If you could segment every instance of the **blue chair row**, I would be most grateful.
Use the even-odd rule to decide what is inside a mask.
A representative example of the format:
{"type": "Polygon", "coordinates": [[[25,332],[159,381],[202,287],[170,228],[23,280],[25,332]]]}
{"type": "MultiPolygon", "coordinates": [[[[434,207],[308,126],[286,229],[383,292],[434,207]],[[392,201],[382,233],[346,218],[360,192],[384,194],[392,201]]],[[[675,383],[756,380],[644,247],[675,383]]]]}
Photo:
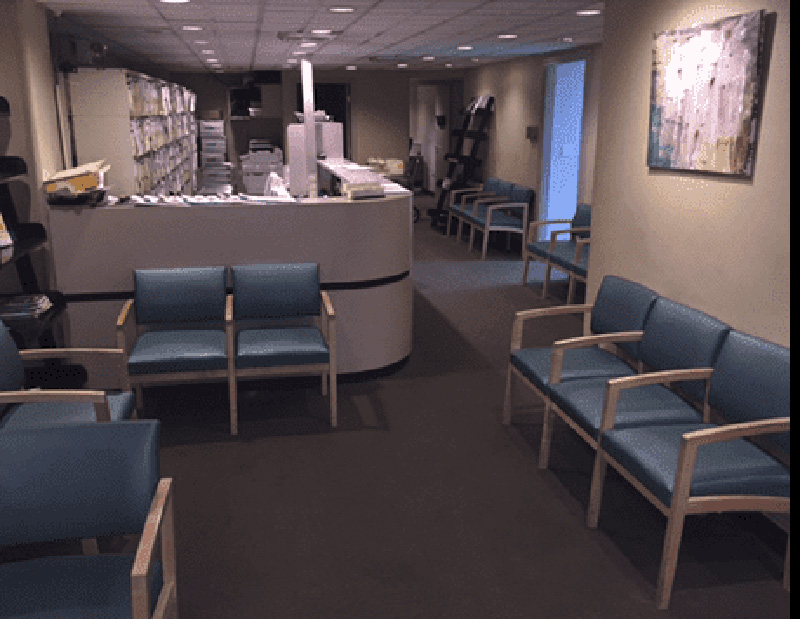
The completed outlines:
{"type": "Polygon", "coordinates": [[[130,384],[135,388],[138,405],[142,406],[142,387],[148,385],[220,380],[229,382],[230,434],[238,434],[238,380],[270,376],[321,375],[323,396],[330,390],[330,423],[335,428],[337,421],[335,312],[328,294],[320,289],[318,264],[314,263],[238,265],[230,268],[230,286],[233,292],[228,295],[228,269],[222,266],[206,267],[138,270],[134,272],[134,297],[125,303],[117,321],[118,344],[126,358],[130,384]]]}
{"type": "Polygon", "coordinates": [[[0,546],[46,543],[62,540],[137,534],[141,536],[134,556],[116,554],[50,555],[0,563],[0,617],[66,617],[123,618],[177,617],[176,561],[171,479],[159,479],[158,443],[159,421],[152,420],[99,423],[84,423],[0,432],[0,546]]]}
{"type": "Polygon", "coordinates": [[[457,222],[456,240],[460,240],[464,226],[470,226],[468,249],[472,250],[476,231],[482,231],[482,259],[486,258],[490,232],[505,232],[509,234],[518,234],[522,237],[526,228],[530,211],[535,208],[535,190],[490,176],[480,188],[459,189],[450,192],[449,214],[451,219],[457,222]]]}
{"type": "MultiPolygon", "coordinates": [[[[685,515],[727,511],[790,512],[789,439],[790,349],[736,331],[712,316],[660,296],[644,286],[610,275],[603,280],[593,305],[567,306],[518,313],[514,322],[503,418],[507,425],[511,420],[511,386],[515,376],[545,401],[539,465],[546,469],[551,445],[553,412],[596,451],[587,522],[593,529],[597,524],[606,465],[610,464],[669,519],[657,589],[658,607],[668,607],[685,515]],[[550,348],[521,348],[523,324],[531,319],[579,312],[590,316],[590,335],[557,341],[550,348]]],[[[788,546],[784,581],[788,589],[788,546]]]]}
{"type": "Polygon", "coordinates": [[[115,349],[64,348],[19,350],[6,326],[0,320],[0,431],[39,428],[55,425],[85,422],[105,422],[129,419],[136,416],[134,398],[127,379],[122,351],[115,349]],[[25,388],[25,368],[33,363],[48,362],[53,360],[84,365],[96,369],[92,374],[106,374],[108,382],[103,389],[71,389],[25,388]]]}
{"type": "Polygon", "coordinates": [[[545,264],[546,270],[542,288],[542,296],[546,298],[553,268],[563,271],[569,276],[568,304],[573,302],[576,282],[581,281],[585,283],[588,273],[590,246],[591,206],[587,204],[578,204],[573,219],[541,220],[530,222],[527,237],[523,245],[524,268],[522,285],[527,285],[530,261],[540,261],[545,264]],[[567,229],[550,231],[549,240],[538,240],[543,228],[554,224],[570,224],[567,229]]]}

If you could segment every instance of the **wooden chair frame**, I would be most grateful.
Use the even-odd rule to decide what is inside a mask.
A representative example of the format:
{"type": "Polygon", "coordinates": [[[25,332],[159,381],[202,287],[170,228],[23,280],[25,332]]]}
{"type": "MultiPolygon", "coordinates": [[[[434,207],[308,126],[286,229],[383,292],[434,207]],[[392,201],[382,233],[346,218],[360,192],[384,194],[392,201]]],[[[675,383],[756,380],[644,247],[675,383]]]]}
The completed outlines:
{"type": "MultiPolygon", "coordinates": [[[[123,391],[131,390],[124,365],[125,356],[122,350],[103,348],[55,348],[53,349],[25,349],[18,351],[23,363],[50,360],[58,360],[85,365],[98,364],[108,368],[109,362],[117,361],[118,368],[115,373],[118,383],[115,387],[123,391]]],[[[106,391],[94,389],[37,389],[10,391],[0,391],[0,406],[12,404],[69,402],[74,403],[90,403],[94,405],[96,420],[100,422],[110,421],[110,410],[106,391]]],[[[136,418],[137,412],[135,408],[132,412],[132,418],[136,418]]]]}
{"type": "Polygon", "coordinates": [[[476,229],[481,229],[483,234],[482,243],[482,260],[486,258],[489,236],[490,232],[497,231],[518,234],[524,234],[528,217],[529,209],[529,204],[524,202],[512,202],[504,200],[498,200],[487,206],[485,226],[469,220],[470,230],[470,236],[468,250],[472,249],[474,240],[474,236],[476,229]],[[494,212],[506,209],[522,209],[521,226],[520,228],[499,225],[492,225],[491,219],[494,212]]]}
{"type": "Polygon", "coordinates": [[[131,586],[133,605],[133,619],[178,619],[173,501],[172,478],[164,478],[159,481],[137,549],[131,574],[131,586]],[[163,566],[163,585],[154,612],[150,614],[152,596],[150,586],[153,564],[158,550],[163,566]]]}
{"type": "MultiPolygon", "coordinates": [[[[136,408],[143,408],[143,397],[142,388],[146,386],[198,382],[225,381],[229,380],[229,368],[224,369],[186,372],[157,373],[151,374],[128,374],[128,380],[136,395],[136,408]]],[[[121,310],[116,323],[117,339],[118,347],[124,351],[127,371],[127,360],[138,336],[148,331],[155,330],[147,325],[140,325],[136,320],[136,315],[134,299],[128,299],[121,310]]],[[[226,342],[230,342],[229,332],[233,331],[232,302],[229,294],[226,303],[224,322],[224,328],[226,335],[226,342]]],[[[237,417],[235,403],[230,402],[230,420],[231,434],[235,436],[238,432],[237,417]]],[[[188,328],[185,324],[165,325],[158,328],[188,328]]],[[[232,350],[228,347],[226,351],[230,365],[232,350]]]]}
{"type": "MultiPolygon", "coordinates": [[[[322,396],[328,395],[330,400],[330,421],[332,429],[337,427],[338,420],[337,393],[336,332],[336,317],[333,305],[327,291],[320,291],[321,303],[318,324],[329,350],[329,363],[305,364],[286,366],[249,368],[240,369],[236,367],[236,339],[241,325],[232,321],[231,329],[227,332],[229,356],[228,378],[231,407],[232,428],[237,427],[236,431],[232,430],[235,435],[238,431],[238,379],[245,379],[284,376],[303,376],[320,374],[322,382],[322,396]]],[[[229,309],[233,317],[233,296],[229,295],[229,309]]]]}
{"type": "MultiPolygon", "coordinates": [[[[750,511],[790,514],[790,499],[785,497],[738,495],[714,496],[690,496],[698,448],[704,445],[773,433],[790,432],[790,418],[786,417],[723,425],[715,428],[702,429],[684,434],[679,456],[671,505],[665,505],[623,466],[603,450],[602,434],[614,427],[620,392],[624,389],[656,384],[668,384],[679,381],[705,379],[706,389],[703,405],[703,420],[708,423],[711,411],[708,402],[712,367],[687,370],[666,370],[635,376],[612,379],[608,381],[591,485],[587,524],[591,529],[597,526],[607,463],[616,470],[668,519],[657,584],[656,601],[659,609],[664,610],[669,606],[684,522],[687,515],[733,511],[750,511]]],[[[790,537],[787,542],[784,564],[783,586],[788,591],[790,587],[790,537]]]]}
{"type": "Polygon", "coordinates": [[[466,225],[470,227],[470,234],[467,247],[467,250],[470,251],[474,243],[474,233],[475,227],[472,221],[466,218],[468,214],[476,214],[478,210],[478,206],[482,204],[490,205],[510,202],[510,196],[491,194],[484,196],[480,196],[473,200],[469,211],[465,211],[456,215],[458,222],[456,240],[460,240],[462,235],[463,227],[466,225]]]}

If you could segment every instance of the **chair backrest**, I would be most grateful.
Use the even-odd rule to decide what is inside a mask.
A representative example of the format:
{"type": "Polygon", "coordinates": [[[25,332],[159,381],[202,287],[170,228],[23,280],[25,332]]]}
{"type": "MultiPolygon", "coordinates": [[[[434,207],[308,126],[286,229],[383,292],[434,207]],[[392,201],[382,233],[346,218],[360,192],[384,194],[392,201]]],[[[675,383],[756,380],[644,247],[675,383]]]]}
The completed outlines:
{"type": "Polygon", "coordinates": [[[509,196],[514,188],[515,184],[509,181],[499,181],[497,188],[494,192],[499,196],[509,196]]]}
{"type": "Polygon", "coordinates": [[[532,207],[534,202],[535,192],[533,189],[518,185],[514,185],[509,194],[510,201],[516,203],[527,203],[529,207],[532,207]]]}
{"type": "MultiPolygon", "coordinates": [[[[590,331],[595,334],[612,333],[622,331],[636,331],[644,329],[649,314],[658,296],[654,291],[642,285],[617,276],[607,275],[603,279],[594,303],[590,321],[590,331]]],[[[635,359],[641,359],[640,342],[619,344],[620,348],[635,359]]]]}
{"type": "Polygon", "coordinates": [[[489,177],[483,184],[482,190],[485,191],[496,192],[501,181],[499,177],[489,177]]]}
{"type": "Polygon", "coordinates": [[[320,315],[320,296],[319,267],[317,263],[277,263],[272,264],[238,265],[231,268],[234,303],[234,319],[275,319],[291,317],[320,315]]]}
{"type": "Polygon", "coordinates": [[[24,384],[24,366],[17,346],[5,324],[0,319],[0,391],[13,391],[21,389],[24,384]]]}
{"type": "MultiPolygon", "coordinates": [[[[716,360],[711,380],[709,401],[711,405],[722,413],[727,422],[737,423],[780,417],[788,417],[790,413],[790,349],[731,329],[723,342],[716,360]]],[[[789,432],[762,438],[777,447],[788,456],[790,452],[789,432]]]]}
{"type": "MultiPolygon", "coordinates": [[[[575,214],[572,219],[571,226],[573,228],[589,228],[591,225],[591,206],[588,204],[580,203],[577,204],[575,214]]],[[[587,238],[590,236],[590,232],[581,232],[573,235],[574,237],[581,238],[587,238]]]]}
{"type": "Polygon", "coordinates": [[[141,324],[219,321],[224,321],[226,300],[226,267],[191,267],[193,268],[143,269],[134,271],[134,294],[137,322],[141,324]]]}
{"type": "Polygon", "coordinates": [[[160,421],[156,420],[77,424],[0,432],[0,546],[67,539],[130,534],[142,532],[159,477],[158,443],[160,421]]]}
{"type": "MultiPolygon", "coordinates": [[[[712,367],[716,359],[723,341],[731,327],[717,319],[702,312],[660,296],[656,301],[645,324],[644,335],[641,344],[641,359],[654,370],[687,369],[693,368],[712,367]]],[[[705,396],[705,381],[690,381],[677,384],[681,389],[697,400],[703,400],[705,396]]]]}

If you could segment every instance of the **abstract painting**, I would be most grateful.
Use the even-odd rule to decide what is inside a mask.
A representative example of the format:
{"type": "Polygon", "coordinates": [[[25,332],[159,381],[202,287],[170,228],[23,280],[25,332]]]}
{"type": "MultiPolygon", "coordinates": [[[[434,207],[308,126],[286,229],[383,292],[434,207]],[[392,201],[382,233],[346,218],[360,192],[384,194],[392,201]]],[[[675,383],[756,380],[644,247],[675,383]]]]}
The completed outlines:
{"type": "Polygon", "coordinates": [[[655,36],[653,54],[649,140],[647,161],[650,168],[698,171],[726,175],[752,177],[758,125],[764,18],[764,11],[756,11],[688,29],[665,32],[655,36]]]}

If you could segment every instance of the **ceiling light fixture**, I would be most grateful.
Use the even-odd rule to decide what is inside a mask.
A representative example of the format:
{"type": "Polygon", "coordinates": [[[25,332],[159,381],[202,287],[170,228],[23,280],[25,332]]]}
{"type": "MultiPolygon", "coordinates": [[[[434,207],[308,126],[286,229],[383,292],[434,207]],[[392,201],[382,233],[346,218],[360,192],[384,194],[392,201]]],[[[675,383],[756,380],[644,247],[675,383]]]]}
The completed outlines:
{"type": "Polygon", "coordinates": [[[200,53],[205,54],[213,55],[216,52],[213,50],[208,49],[204,49],[200,51],[202,52],[200,53]]]}
{"type": "Polygon", "coordinates": [[[206,59],[206,61],[207,63],[212,64],[219,63],[219,60],[215,58],[210,58],[206,59]]]}
{"type": "Polygon", "coordinates": [[[349,71],[353,71],[357,70],[357,67],[354,65],[348,65],[344,68],[349,71]]]}
{"type": "Polygon", "coordinates": [[[586,10],[580,10],[576,11],[576,15],[581,16],[592,16],[599,15],[603,12],[599,9],[588,9],[586,10]]]}
{"type": "Polygon", "coordinates": [[[354,8],[353,7],[343,6],[336,6],[334,7],[330,7],[328,10],[333,13],[350,13],[354,12],[354,8]]]}
{"type": "Polygon", "coordinates": [[[300,47],[303,48],[309,48],[316,47],[318,43],[311,41],[300,42],[300,47]]]}
{"type": "Polygon", "coordinates": [[[433,61],[435,60],[435,56],[424,56],[423,59],[423,61],[433,61]]]}
{"type": "Polygon", "coordinates": [[[408,64],[406,63],[398,63],[397,66],[399,68],[407,68],[408,66],[408,64]]]}
{"type": "Polygon", "coordinates": [[[296,56],[306,55],[308,53],[305,51],[300,50],[296,50],[291,53],[296,56]]]}
{"type": "Polygon", "coordinates": [[[290,58],[285,61],[289,64],[296,64],[300,61],[296,58],[290,58]]]}
{"type": "Polygon", "coordinates": [[[311,33],[315,35],[327,35],[332,34],[332,30],[330,29],[313,29],[312,28],[311,33]]]}
{"type": "Polygon", "coordinates": [[[567,43],[571,43],[575,40],[571,37],[563,37],[559,40],[562,42],[567,43]]]}
{"type": "Polygon", "coordinates": [[[160,0],[160,2],[170,4],[174,4],[187,3],[191,0],[160,0]]]}
{"type": "Polygon", "coordinates": [[[199,45],[205,45],[209,44],[209,41],[205,40],[196,40],[195,43],[199,45]]]}
{"type": "Polygon", "coordinates": [[[473,57],[472,59],[471,57],[471,61],[476,63],[480,61],[480,59],[478,58],[473,57]]]}
{"type": "Polygon", "coordinates": [[[447,68],[452,68],[452,63],[445,63],[444,67],[445,66],[447,68]]]}
{"type": "Polygon", "coordinates": [[[200,26],[188,25],[184,25],[183,27],[182,25],[182,30],[187,31],[201,31],[204,29],[200,26]]]}
{"type": "Polygon", "coordinates": [[[473,47],[468,45],[459,45],[457,49],[463,51],[473,50],[473,47]]]}
{"type": "Polygon", "coordinates": [[[503,39],[513,39],[517,38],[518,35],[514,34],[499,34],[496,38],[503,39]]]}

